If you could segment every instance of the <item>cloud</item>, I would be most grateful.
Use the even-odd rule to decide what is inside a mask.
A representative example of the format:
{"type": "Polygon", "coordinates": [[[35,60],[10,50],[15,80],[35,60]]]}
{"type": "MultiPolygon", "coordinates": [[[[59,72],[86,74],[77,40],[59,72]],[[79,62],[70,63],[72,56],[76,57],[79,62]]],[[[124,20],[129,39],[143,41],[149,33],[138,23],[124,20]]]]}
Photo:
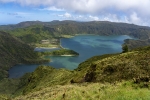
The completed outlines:
{"type": "Polygon", "coordinates": [[[73,16],[69,13],[67,12],[64,14],[58,15],[59,17],[70,18],[73,16]]]}
{"type": "MultiPolygon", "coordinates": [[[[88,15],[90,19],[97,20],[101,20],[103,19],[111,21],[120,21],[138,24],[144,25],[145,24],[149,24],[150,22],[149,17],[150,19],[150,12],[149,10],[150,0],[60,0],[43,0],[45,1],[37,0],[0,0],[0,3],[7,3],[9,2],[22,5],[22,6],[39,7],[44,7],[43,10],[60,11],[64,10],[65,11],[74,13],[80,15],[85,16],[83,15],[88,15]]],[[[72,14],[68,13],[64,14],[63,13],[63,17],[69,18],[73,18],[72,14]]],[[[62,17],[62,14],[58,15],[60,16],[61,15],[62,17]]]]}
{"type": "Polygon", "coordinates": [[[68,18],[72,17],[72,15],[71,14],[66,12],[64,15],[64,16],[68,18]]]}
{"type": "Polygon", "coordinates": [[[44,0],[43,2],[40,0],[0,0],[0,2],[6,3],[9,2],[20,3],[18,4],[29,6],[27,5],[41,6],[41,5],[54,8],[55,10],[55,8],[71,10],[79,12],[90,13],[97,13],[97,12],[109,9],[115,9],[121,11],[134,10],[138,11],[142,13],[146,11],[147,12],[150,4],[150,0],[62,0],[60,3],[60,0],[44,0]]]}
{"type": "Polygon", "coordinates": [[[134,12],[134,13],[130,15],[130,19],[129,20],[134,23],[136,24],[140,24],[141,23],[141,19],[136,15],[138,14],[134,12]]]}
{"type": "Polygon", "coordinates": [[[100,19],[96,16],[91,16],[90,14],[89,18],[92,20],[98,21],[100,19]]]}
{"type": "Polygon", "coordinates": [[[64,9],[60,9],[55,7],[56,6],[51,6],[53,7],[48,7],[41,9],[38,10],[43,10],[56,11],[66,11],[64,9]]]}

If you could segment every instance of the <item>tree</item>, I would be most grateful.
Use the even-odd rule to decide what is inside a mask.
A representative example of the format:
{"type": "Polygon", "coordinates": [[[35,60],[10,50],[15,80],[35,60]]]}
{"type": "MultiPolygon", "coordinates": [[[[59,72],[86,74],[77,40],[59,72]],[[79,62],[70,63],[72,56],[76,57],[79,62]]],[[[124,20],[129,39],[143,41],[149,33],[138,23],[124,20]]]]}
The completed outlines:
{"type": "Polygon", "coordinates": [[[127,45],[123,45],[122,48],[122,53],[128,52],[128,46],[127,45]]]}

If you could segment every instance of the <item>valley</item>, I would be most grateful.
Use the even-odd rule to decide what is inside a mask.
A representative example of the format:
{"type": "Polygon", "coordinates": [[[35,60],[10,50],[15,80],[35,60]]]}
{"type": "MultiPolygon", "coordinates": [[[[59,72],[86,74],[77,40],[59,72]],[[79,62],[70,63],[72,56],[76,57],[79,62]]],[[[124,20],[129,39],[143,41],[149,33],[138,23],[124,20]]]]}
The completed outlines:
{"type": "Polygon", "coordinates": [[[0,99],[5,100],[28,100],[35,99],[40,100],[69,99],[73,99],[78,100],[87,98],[97,100],[101,99],[114,100],[132,100],[140,98],[146,100],[150,99],[149,93],[150,81],[150,45],[149,47],[150,28],[149,27],[123,23],[118,23],[103,21],[80,22],[72,21],[56,21],[48,22],[32,21],[28,21],[13,25],[1,25],[0,28],[0,57],[0,99]],[[15,77],[9,77],[8,70],[12,69],[14,68],[15,77]],[[127,50],[123,51],[121,46],[126,46],[127,50]],[[17,77],[18,73],[16,72],[20,72],[23,74],[19,77],[17,77]],[[16,68],[11,66],[15,65],[21,65],[24,67],[18,66],[16,68]],[[69,55],[73,54],[76,56],[61,56],[64,55],[69,55]],[[21,72],[29,68],[31,68],[26,72],[21,72]],[[30,65],[32,66],[25,66],[30,65]]]}
{"type": "MultiPolygon", "coordinates": [[[[61,47],[66,48],[72,50],[76,52],[75,55],[76,56],[66,56],[69,55],[73,55],[74,53],[73,52],[68,54],[61,54],[66,52],[64,52],[64,49],[55,48],[57,52],[53,51],[52,50],[54,49],[44,49],[44,48],[39,49],[41,55],[46,54],[46,58],[51,60],[50,61],[49,63],[43,63],[43,65],[47,65],[52,66],[55,68],[63,68],[67,69],[72,70],[76,69],[80,63],[91,57],[98,55],[106,54],[111,53],[115,53],[122,52],[122,44],[123,44],[125,39],[131,39],[131,37],[124,35],[105,36],[93,35],[78,35],[71,38],[61,38],[60,42],[61,47]],[[63,52],[60,53],[58,52],[59,50],[63,51],[63,52]],[[50,53],[47,52],[51,51],[50,53]],[[43,50],[44,52],[41,51],[43,50]],[[61,56],[62,55],[64,56],[61,56]]],[[[10,69],[9,71],[10,77],[14,78],[17,77],[21,76],[23,73],[35,71],[33,70],[37,68],[34,66],[39,66],[38,64],[30,65],[22,64],[24,65],[17,65],[10,69]]]]}

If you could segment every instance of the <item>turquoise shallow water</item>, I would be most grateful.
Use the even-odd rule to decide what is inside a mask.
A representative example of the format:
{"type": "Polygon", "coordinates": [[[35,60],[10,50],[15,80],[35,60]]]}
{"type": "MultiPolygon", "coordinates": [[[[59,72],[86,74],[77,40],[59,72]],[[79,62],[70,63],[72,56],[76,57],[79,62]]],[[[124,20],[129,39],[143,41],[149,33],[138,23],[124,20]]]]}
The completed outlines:
{"type": "MultiPolygon", "coordinates": [[[[61,45],[65,48],[71,49],[79,53],[81,55],[73,57],[67,56],[66,57],[62,56],[46,56],[46,58],[50,58],[52,62],[46,63],[43,65],[48,65],[52,66],[56,68],[64,68],[72,70],[78,67],[78,64],[86,60],[87,59],[96,55],[100,55],[104,54],[113,53],[121,52],[122,51],[121,46],[123,43],[125,39],[130,39],[132,38],[126,35],[111,36],[107,36],[89,35],[81,35],[71,38],[62,38],[61,41],[61,45]]],[[[9,70],[9,76],[10,78],[14,78],[22,76],[24,73],[29,72],[33,72],[38,65],[17,65],[13,67],[9,70]]],[[[41,49],[38,51],[42,51],[43,50],[41,49]]],[[[44,52],[46,50],[44,49],[43,49],[44,52]]],[[[47,48],[46,52],[48,50],[47,48]]]]}

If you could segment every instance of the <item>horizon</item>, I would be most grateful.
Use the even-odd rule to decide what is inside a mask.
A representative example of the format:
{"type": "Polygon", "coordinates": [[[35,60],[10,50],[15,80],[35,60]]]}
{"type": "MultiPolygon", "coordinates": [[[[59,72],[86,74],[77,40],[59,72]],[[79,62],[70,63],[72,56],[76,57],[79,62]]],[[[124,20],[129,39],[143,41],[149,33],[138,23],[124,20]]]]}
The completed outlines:
{"type": "Polygon", "coordinates": [[[64,20],[85,21],[103,21],[118,22],[125,23],[134,24],[142,26],[150,26],[150,21],[149,16],[150,18],[150,13],[149,9],[150,1],[148,0],[125,0],[110,0],[112,1],[106,0],[79,0],[81,1],[73,0],[72,1],[66,0],[62,0],[61,2],[57,0],[47,0],[43,2],[39,0],[31,0],[33,1],[27,0],[0,0],[0,18],[1,20],[0,25],[16,24],[21,22],[28,21],[34,21],[39,20],[43,22],[49,22],[54,20],[58,20],[62,21],[64,20]]]}
{"type": "Polygon", "coordinates": [[[0,26],[7,25],[5,26],[10,25],[16,25],[20,23],[27,22],[47,22],[60,21],[58,22],[68,21],[81,22],[105,22],[116,23],[120,24],[118,23],[131,24],[138,26],[149,27],[150,27],[150,26],[142,25],[140,25],[132,23],[123,22],[119,22],[105,21],[94,21],[96,20],[90,21],[83,21],[69,20],[57,20],[47,21],[33,20],[34,21],[30,20],[32,21],[22,21],[17,23],[13,23],[9,24],[10,23],[6,24],[7,23],[3,24],[0,23],[0,26]]]}

